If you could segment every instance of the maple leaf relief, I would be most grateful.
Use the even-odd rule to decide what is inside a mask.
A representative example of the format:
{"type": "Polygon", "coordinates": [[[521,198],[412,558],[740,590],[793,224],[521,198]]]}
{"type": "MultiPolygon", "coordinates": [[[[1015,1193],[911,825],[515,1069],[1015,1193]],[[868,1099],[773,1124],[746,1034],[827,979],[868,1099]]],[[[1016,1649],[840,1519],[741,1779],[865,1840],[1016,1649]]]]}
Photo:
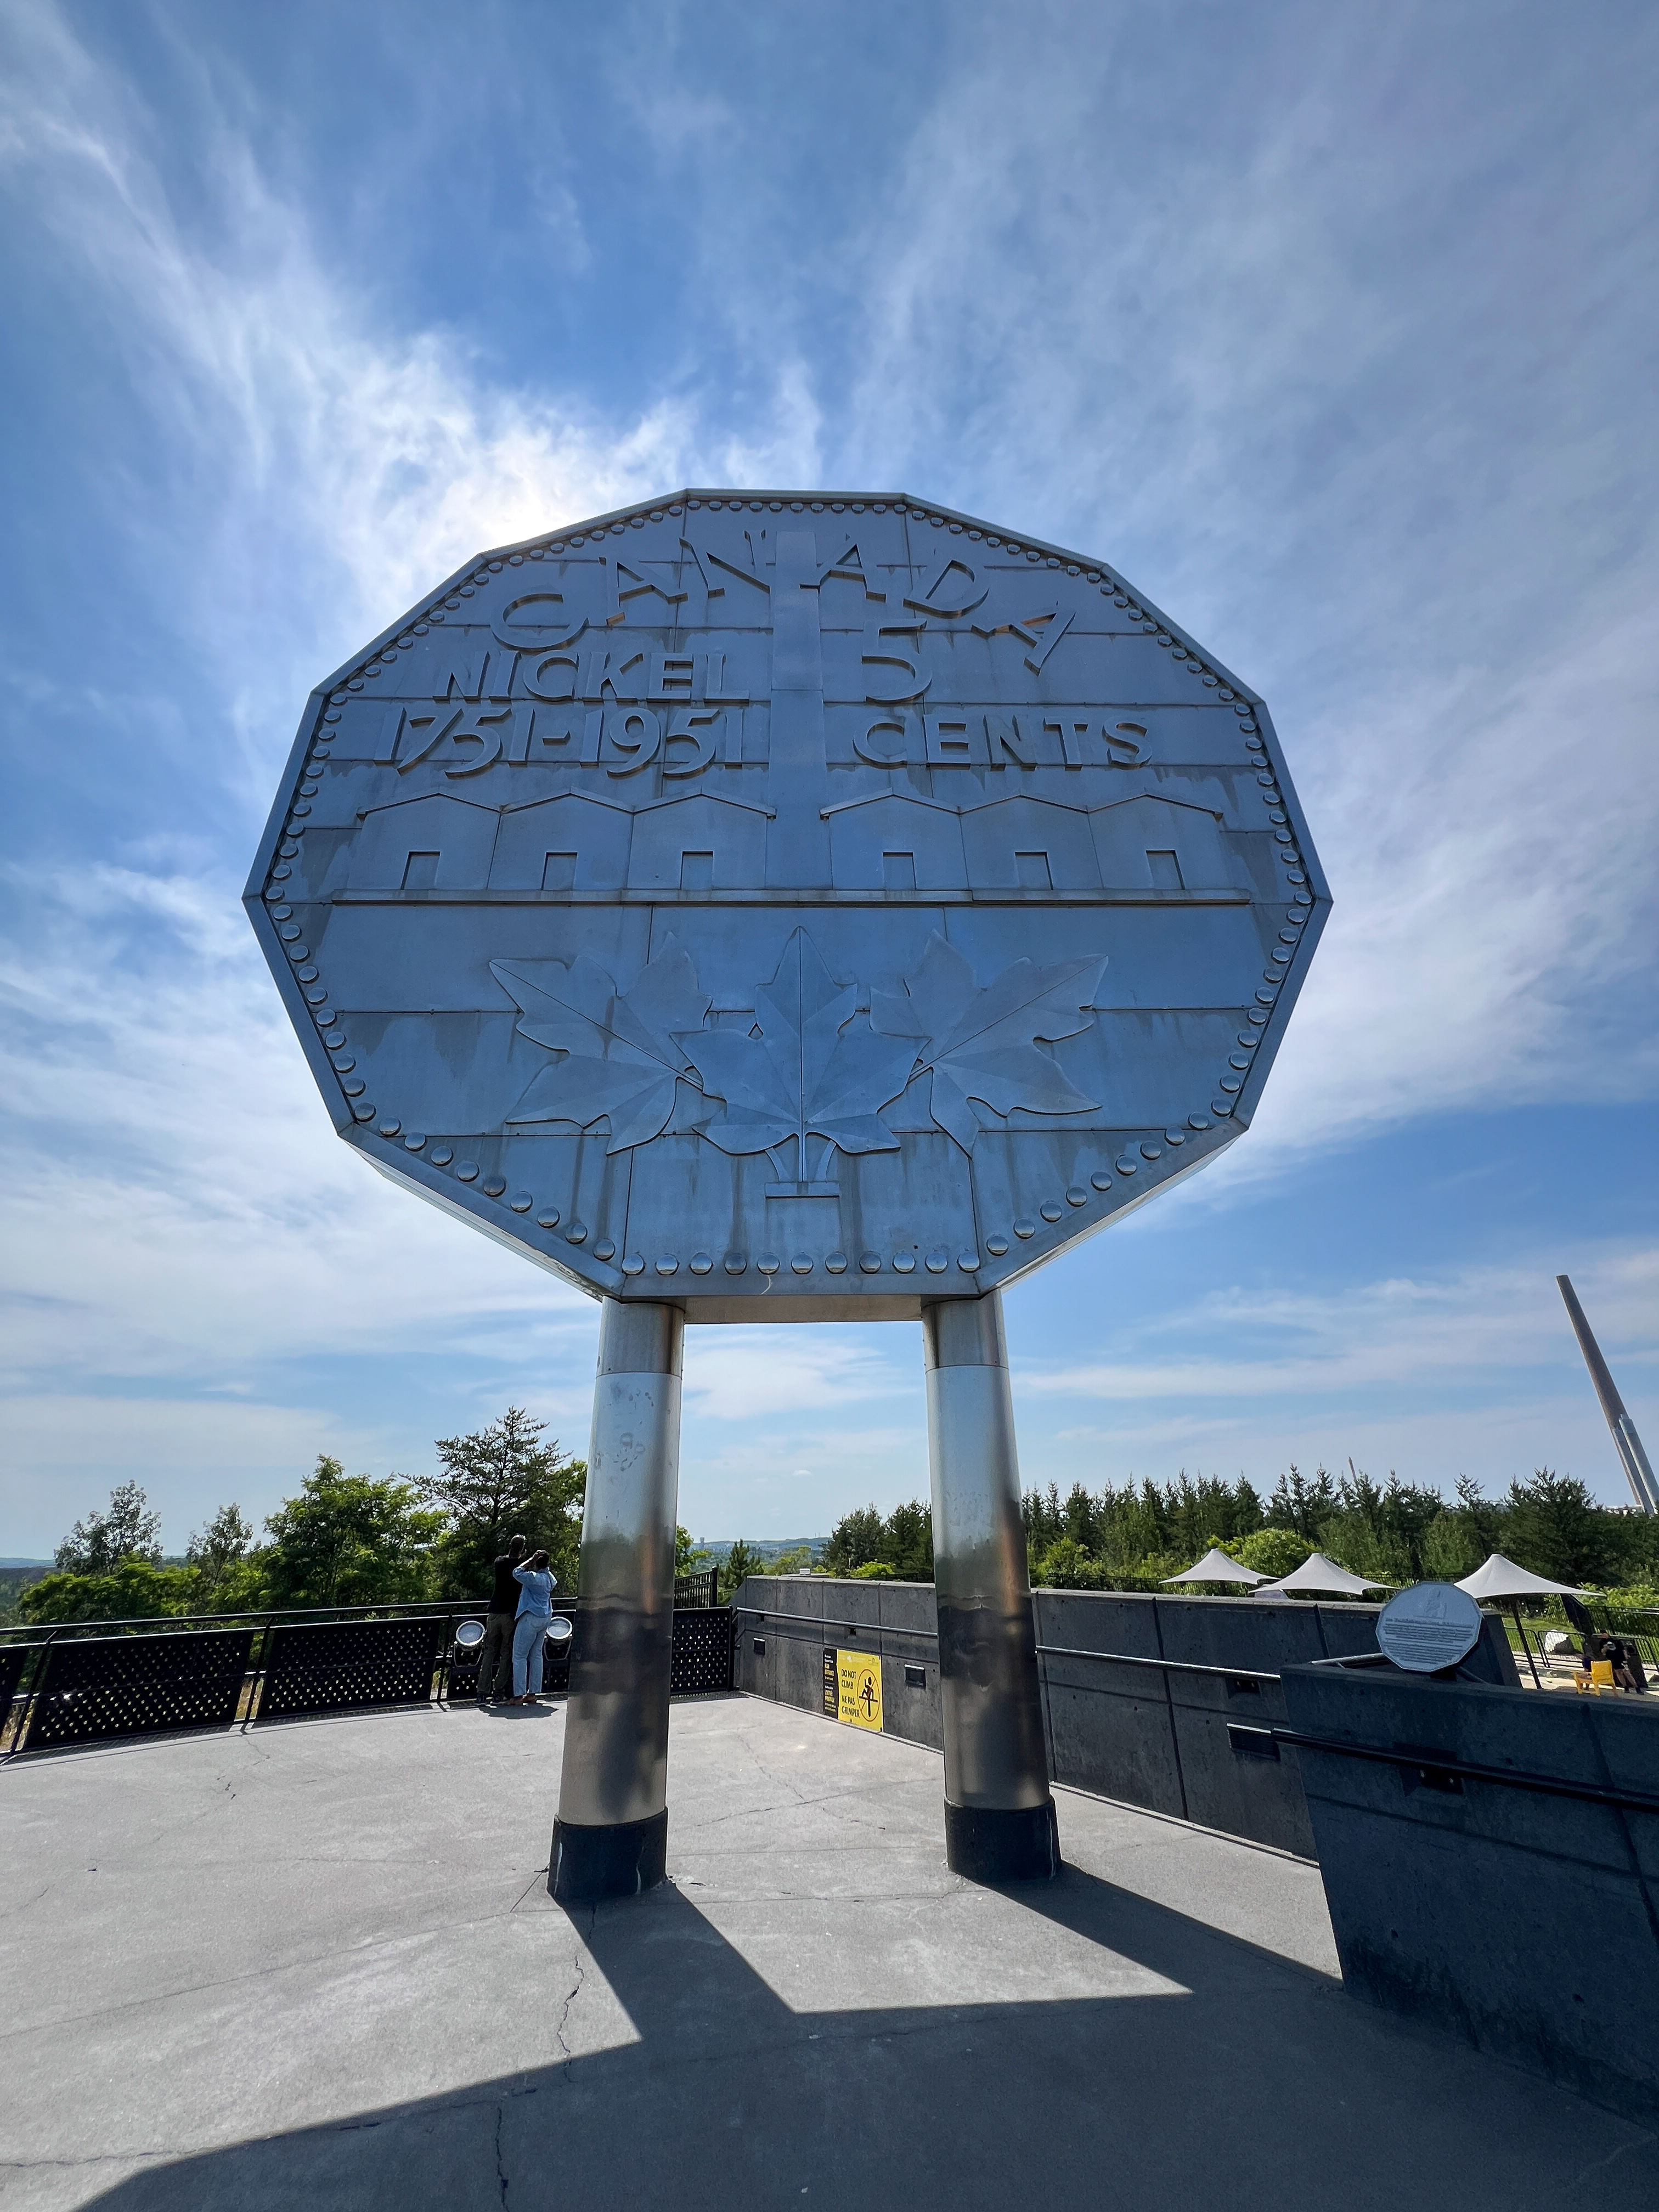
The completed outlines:
{"type": "Polygon", "coordinates": [[[903,1093],[916,1058],[913,1042],[877,1035],[866,1019],[855,1018],[860,994],[856,985],[837,985],[805,931],[798,929],[787,941],[774,978],[757,991],[755,1035],[727,1030],[676,1037],[697,1071],[706,1091],[724,1102],[726,1112],[703,1130],[709,1140],[732,1155],[772,1150],[793,1136],[799,1147],[800,1174],[806,1176],[806,1138],[813,1134],[848,1154],[898,1149],[898,1140],[880,1118],[879,1109],[903,1093]]]}
{"type": "Polygon", "coordinates": [[[585,1130],[603,1119],[610,1121],[608,1152],[614,1153],[648,1141],[663,1132],[673,1114],[678,1082],[690,1074],[686,1058],[674,1041],[674,1034],[705,1022],[712,1000],[699,990],[694,964],[672,935],[624,994],[607,972],[584,954],[568,965],[554,961],[491,961],[490,970],[520,1009],[518,1033],[566,1057],[538,1072],[506,1118],[510,1124],[563,1121],[585,1130]]]}
{"type": "Polygon", "coordinates": [[[1107,962],[1100,956],[1044,967],[1020,958],[981,989],[969,959],[936,932],[930,936],[921,965],[896,991],[872,990],[871,1024],[877,1032],[912,1041],[922,1072],[930,1073],[932,1118],[969,1153],[980,1130],[969,1100],[977,1098],[1000,1115],[1018,1110],[1056,1115],[1090,1110],[1099,1103],[1083,1096],[1038,1044],[1070,1037],[1092,1025],[1092,1000],[1107,962]]]}
{"type": "Polygon", "coordinates": [[[672,935],[625,993],[586,954],[572,961],[491,961],[491,972],[519,1007],[518,1033],[562,1056],[537,1073],[506,1118],[510,1125],[557,1121],[586,1130],[608,1121],[611,1153],[648,1142],[671,1126],[682,1083],[699,1094],[691,1119],[708,1140],[732,1156],[773,1152],[794,1139],[801,1178],[806,1178],[809,1137],[824,1144],[821,1170],[836,1149],[852,1155],[900,1148],[881,1113],[920,1076],[930,1076],[933,1121],[969,1153],[980,1133],[971,1099],[997,1112],[1074,1113],[1095,1107],[1038,1046],[1077,1034],[1091,1024],[1103,957],[1042,967],[1021,958],[981,988],[966,957],[933,933],[918,969],[894,991],[872,990],[868,1016],[860,1014],[858,985],[836,981],[805,930],[797,929],[787,943],[772,980],[759,987],[750,1031],[708,1028],[711,997],[700,990],[692,959],[672,935]]]}

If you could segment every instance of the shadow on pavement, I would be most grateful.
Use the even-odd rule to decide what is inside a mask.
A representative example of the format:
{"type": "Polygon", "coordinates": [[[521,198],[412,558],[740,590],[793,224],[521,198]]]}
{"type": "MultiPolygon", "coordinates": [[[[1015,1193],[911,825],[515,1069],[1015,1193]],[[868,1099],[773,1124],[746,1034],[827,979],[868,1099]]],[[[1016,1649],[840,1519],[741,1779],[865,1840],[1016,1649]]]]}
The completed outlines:
{"type": "MultiPolygon", "coordinates": [[[[90,2200],[110,2212],[323,2212],[375,2206],[467,2212],[548,2212],[569,2207],[832,2206],[836,2212],[1037,2206],[1054,2212],[1156,2204],[1189,2195],[1275,2212],[1397,2212],[1403,2176],[1416,2175],[1423,2203],[1477,2212],[1557,2207],[1581,2170],[1595,2164],[1624,2203],[1659,2187],[1659,2145],[1642,2130],[1462,2047],[1407,2030],[1347,1999],[1330,1979],[1069,1867],[1054,1886],[1004,1893],[1036,1913],[1179,1986],[1173,1993],[1033,2002],[811,2013],[788,2008],[702,1913],[671,1884],[643,1899],[572,1917],[641,2039],[623,2047],[149,2169],[90,2200]]],[[[562,1993],[537,1989],[530,1953],[525,1989],[503,1995],[503,2055],[526,2007],[562,2002],[562,1993]]]]}

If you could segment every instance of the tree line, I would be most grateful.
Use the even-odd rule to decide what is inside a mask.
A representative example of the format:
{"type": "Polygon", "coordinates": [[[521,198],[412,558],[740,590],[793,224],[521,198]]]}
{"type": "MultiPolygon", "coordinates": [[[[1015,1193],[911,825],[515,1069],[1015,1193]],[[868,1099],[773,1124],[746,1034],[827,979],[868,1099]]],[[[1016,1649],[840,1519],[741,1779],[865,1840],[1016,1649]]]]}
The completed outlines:
{"type": "Polygon", "coordinates": [[[575,1589],[586,1466],[544,1437],[546,1425],[514,1406],[482,1430],[435,1441],[437,1472],[424,1477],[349,1475],[338,1458],[323,1454],[295,1496],[284,1499],[258,1535],[236,1504],[225,1504],[191,1537],[185,1558],[168,1561],[161,1552],[159,1519],[138,1485],[128,1482],[112,1491],[108,1508],[80,1519],[56,1550],[53,1571],[22,1589],[15,1607],[22,1620],[41,1623],[488,1597],[493,1562],[515,1532],[548,1551],[557,1589],[575,1589]]]}
{"type": "MultiPolygon", "coordinates": [[[[520,1408],[512,1407],[483,1430],[436,1441],[437,1472],[424,1477],[350,1475],[328,1454],[257,1533],[234,1504],[225,1505],[193,1534],[182,1560],[163,1557],[158,1517],[136,1483],[118,1486],[106,1510],[78,1521],[57,1550],[53,1571],[21,1589],[15,1612],[39,1623],[488,1597],[493,1561],[515,1532],[547,1550],[559,1589],[575,1590],[586,1471],[520,1408]]],[[[1450,1499],[1432,1486],[1376,1480],[1350,1463],[1346,1474],[1290,1468],[1265,1500],[1247,1480],[1176,1479],[1027,1492],[1021,1508],[1031,1583],[1040,1588],[1153,1590],[1214,1546],[1261,1574],[1284,1576],[1316,1550],[1379,1583],[1461,1578],[1496,1550],[1553,1580],[1618,1591],[1634,1603],[1659,1603],[1659,1521],[1597,1504],[1582,1481],[1544,1468],[1491,1499],[1469,1478],[1460,1478],[1450,1499]]],[[[932,1510],[914,1499],[884,1515],[873,1504],[842,1516],[817,1560],[808,1547],[766,1559],[740,1539],[720,1561],[677,1531],[676,1575],[718,1567],[718,1597],[726,1601],[748,1574],[815,1571],[866,1579],[933,1580],[932,1510]]]]}
{"type": "MultiPolygon", "coordinates": [[[[1534,1572],[1574,1585],[1652,1592],[1659,1582],[1659,1522],[1633,1511],[1600,1505],[1580,1480],[1542,1468],[1492,1499],[1469,1477],[1460,1478],[1449,1499],[1436,1486],[1374,1479],[1352,1464],[1338,1476],[1320,1466],[1310,1477],[1293,1464],[1265,1500],[1251,1484],[1181,1475],[1162,1485],[1150,1480],[1090,1491],[1079,1482],[1062,1499],[1056,1485],[1024,1493],[1021,1508],[1032,1585],[1048,1588],[1153,1590],[1213,1547],[1260,1573],[1282,1577],[1318,1550],[1353,1572],[1387,1583],[1461,1579],[1496,1550],[1534,1572]]],[[[912,1500],[884,1516],[874,1504],[845,1515],[832,1531],[821,1561],[825,1572],[864,1578],[933,1579],[931,1508],[912,1500]]]]}

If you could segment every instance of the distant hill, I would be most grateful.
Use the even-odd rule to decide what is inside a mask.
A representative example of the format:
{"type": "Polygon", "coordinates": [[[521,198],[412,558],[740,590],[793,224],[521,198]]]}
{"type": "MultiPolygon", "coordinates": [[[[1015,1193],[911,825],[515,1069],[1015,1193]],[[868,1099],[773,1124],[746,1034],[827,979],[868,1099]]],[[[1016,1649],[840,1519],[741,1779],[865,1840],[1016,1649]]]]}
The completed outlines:
{"type": "Polygon", "coordinates": [[[51,1558],[0,1557],[0,1571],[15,1569],[50,1568],[53,1563],[51,1558]]]}
{"type": "MultiPolygon", "coordinates": [[[[744,1539],[750,1551],[764,1560],[769,1560],[785,1553],[807,1547],[816,1558],[828,1543],[828,1535],[803,1536],[781,1540],[744,1539]]],[[[738,1539],[696,1539],[696,1549],[708,1553],[719,1560],[724,1561],[738,1539]]]]}

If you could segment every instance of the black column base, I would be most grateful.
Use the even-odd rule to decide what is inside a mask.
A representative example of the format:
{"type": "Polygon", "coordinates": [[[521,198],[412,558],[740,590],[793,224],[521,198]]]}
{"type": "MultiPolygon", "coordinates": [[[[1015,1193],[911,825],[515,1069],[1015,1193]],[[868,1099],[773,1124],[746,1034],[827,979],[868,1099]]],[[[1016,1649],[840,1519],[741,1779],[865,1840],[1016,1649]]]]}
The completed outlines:
{"type": "Polygon", "coordinates": [[[974,1882],[992,1885],[1053,1879],[1061,1866],[1054,1805],[1051,1798],[1040,1807],[1016,1809],[959,1808],[946,1800],[945,1807],[947,1863],[951,1869],[974,1882]]]}
{"type": "Polygon", "coordinates": [[[579,1826],[555,1819],[548,1889],[556,1900],[567,1905],[592,1904],[611,1899],[635,1896],[665,1880],[668,1814],[665,1808],[660,1814],[639,1821],[602,1826],[579,1826]]]}

